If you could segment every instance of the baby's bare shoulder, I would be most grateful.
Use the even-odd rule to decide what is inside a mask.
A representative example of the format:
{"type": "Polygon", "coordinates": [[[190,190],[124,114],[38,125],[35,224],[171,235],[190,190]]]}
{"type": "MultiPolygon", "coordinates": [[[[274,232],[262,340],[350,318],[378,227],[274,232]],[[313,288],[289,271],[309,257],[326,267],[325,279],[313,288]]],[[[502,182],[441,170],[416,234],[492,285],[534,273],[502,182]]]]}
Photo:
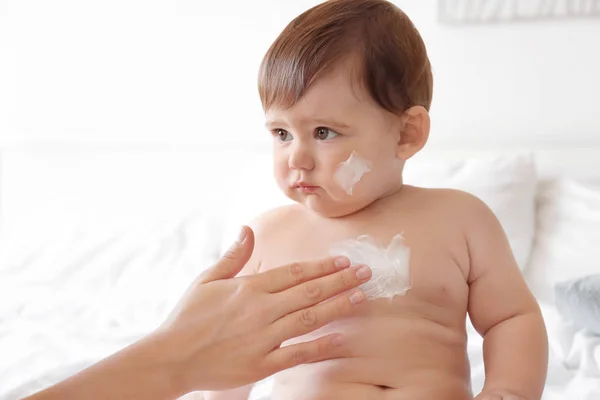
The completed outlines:
{"type": "Polygon", "coordinates": [[[290,226],[291,222],[298,219],[298,215],[303,211],[299,206],[293,204],[275,208],[260,214],[251,221],[249,225],[254,232],[255,240],[255,245],[249,264],[251,264],[250,270],[254,273],[258,273],[263,269],[262,265],[265,254],[271,251],[272,244],[275,243],[284,230],[290,226]]]}
{"type": "Polygon", "coordinates": [[[460,225],[477,223],[487,219],[493,215],[488,206],[478,197],[468,192],[456,189],[442,188],[427,188],[411,187],[410,190],[411,201],[415,206],[424,210],[425,212],[432,213],[438,218],[445,220],[456,222],[460,222],[460,225]]]}
{"type": "Polygon", "coordinates": [[[474,207],[478,208],[482,207],[486,207],[484,202],[476,196],[468,192],[456,189],[444,188],[425,188],[413,186],[410,186],[407,191],[414,201],[433,206],[447,205],[455,211],[458,209],[462,210],[463,209],[468,210],[474,207]]]}
{"type": "Polygon", "coordinates": [[[290,204],[271,209],[258,215],[251,221],[250,225],[255,231],[260,230],[264,230],[268,231],[280,227],[282,223],[287,223],[299,218],[300,215],[304,213],[302,207],[296,204],[290,204]]]}
{"type": "Polygon", "coordinates": [[[259,215],[252,220],[249,225],[254,231],[258,242],[263,242],[278,236],[282,230],[290,230],[288,229],[302,219],[306,212],[300,205],[294,204],[282,206],[267,211],[259,215]]]}

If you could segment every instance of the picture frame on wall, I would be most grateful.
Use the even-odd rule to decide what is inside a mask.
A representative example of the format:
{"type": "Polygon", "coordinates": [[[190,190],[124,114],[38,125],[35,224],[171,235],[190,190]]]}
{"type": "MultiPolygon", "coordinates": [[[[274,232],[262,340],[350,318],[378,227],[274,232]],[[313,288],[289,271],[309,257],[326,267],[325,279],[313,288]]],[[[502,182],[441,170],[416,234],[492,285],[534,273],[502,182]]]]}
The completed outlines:
{"type": "Polygon", "coordinates": [[[470,24],[512,22],[523,22],[532,21],[579,18],[600,17],[600,0],[438,0],[438,21],[443,24],[470,24]]]}

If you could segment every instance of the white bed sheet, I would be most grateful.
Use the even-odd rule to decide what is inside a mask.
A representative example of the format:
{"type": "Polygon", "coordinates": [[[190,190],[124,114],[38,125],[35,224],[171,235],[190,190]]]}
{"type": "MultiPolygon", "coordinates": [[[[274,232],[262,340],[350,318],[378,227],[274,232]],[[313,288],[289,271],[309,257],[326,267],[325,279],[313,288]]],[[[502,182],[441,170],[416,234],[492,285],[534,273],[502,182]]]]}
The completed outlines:
{"type": "Polygon", "coordinates": [[[0,251],[0,399],[16,399],[64,378],[136,340],[160,324],[194,278],[207,266],[211,265],[218,257],[218,227],[206,217],[199,214],[112,231],[92,234],[75,234],[34,245],[26,237],[3,243],[4,252],[0,251]]]}

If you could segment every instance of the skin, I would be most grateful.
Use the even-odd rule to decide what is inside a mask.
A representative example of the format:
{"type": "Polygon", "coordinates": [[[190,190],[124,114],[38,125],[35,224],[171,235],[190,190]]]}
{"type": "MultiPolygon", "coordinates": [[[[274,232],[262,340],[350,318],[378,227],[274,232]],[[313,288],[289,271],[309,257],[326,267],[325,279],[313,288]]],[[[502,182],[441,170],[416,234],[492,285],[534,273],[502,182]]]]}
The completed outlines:
{"type": "MultiPolygon", "coordinates": [[[[540,311],[517,266],[505,234],[495,216],[483,202],[469,194],[454,190],[417,188],[402,183],[403,164],[425,146],[431,121],[424,107],[414,106],[399,116],[383,110],[352,80],[351,65],[344,64],[316,81],[295,105],[286,109],[274,108],[266,112],[267,126],[274,138],[274,175],[281,190],[297,204],[270,211],[253,222],[257,232],[257,250],[245,273],[265,271],[280,263],[326,255],[334,243],[367,234],[384,248],[395,234],[402,233],[411,251],[410,268],[412,287],[405,296],[369,301],[364,308],[317,331],[317,336],[334,331],[345,332],[350,356],[296,367],[277,374],[272,399],[301,400],[336,399],[437,399],[460,400],[472,399],[466,344],[465,318],[468,312],[475,327],[484,338],[485,387],[476,400],[540,400],[547,369],[547,336],[540,311]],[[353,151],[372,162],[372,171],[366,174],[348,195],[333,178],[337,166],[348,158],[353,151]],[[297,188],[298,181],[317,188],[297,188]]],[[[232,391],[208,393],[206,398],[214,400],[247,398],[249,386],[232,391]]],[[[312,339],[315,335],[306,335],[286,342],[297,343],[312,339]]]]}
{"type": "Polygon", "coordinates": [[[197,390],[232,388],[262,379],[278,371],[304,363],[345,356],[344,335],[330,334],[316,340],[294,346],[279,347],[286,339],[310,332],[342,316],[350,314],[364,303],[364,294],[356,286],[369,280],[370,273],[358,278],[348,259],[331,257],[283,266],[255,276],[236,277],[251,255],[254,245],[254,235],[251,229],[244,227],[240,238],[216,265],[197,278],[168,318],[157,330],[139,341],[60,383],[31,396],[27,400],[82,399],[135,399],[154,400],[172,399],[197,390]]]}

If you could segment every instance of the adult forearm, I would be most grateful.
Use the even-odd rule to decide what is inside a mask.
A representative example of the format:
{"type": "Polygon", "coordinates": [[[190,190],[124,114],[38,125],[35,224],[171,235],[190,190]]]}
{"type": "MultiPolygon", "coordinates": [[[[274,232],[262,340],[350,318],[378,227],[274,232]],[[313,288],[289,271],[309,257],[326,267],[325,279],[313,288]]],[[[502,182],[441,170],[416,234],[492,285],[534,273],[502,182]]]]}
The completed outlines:
{"type": "Polygon", "coordinates": [[[507,391],[520,396],[528,400],[539,400],[542,394],[547,372],[548,350],[547,334],[542,316],[537,311],[510,318],[494,326],[485,334],[483,346],[486,372],[486,380],[483,392],[491,392],[497,390],[507,391]]]}
{"type": "Polygon", "coordinates": [[[168,347],[161,337],[156,335],[144,339],[118,352],[62,382],[30,397],[25,400],[84,399],[88,400],[101,399],[135,399],[154,400],[173,399],[183,395],[185,391],[177,378],[176,369],[170,364],[166,355],[168,347]]]}

